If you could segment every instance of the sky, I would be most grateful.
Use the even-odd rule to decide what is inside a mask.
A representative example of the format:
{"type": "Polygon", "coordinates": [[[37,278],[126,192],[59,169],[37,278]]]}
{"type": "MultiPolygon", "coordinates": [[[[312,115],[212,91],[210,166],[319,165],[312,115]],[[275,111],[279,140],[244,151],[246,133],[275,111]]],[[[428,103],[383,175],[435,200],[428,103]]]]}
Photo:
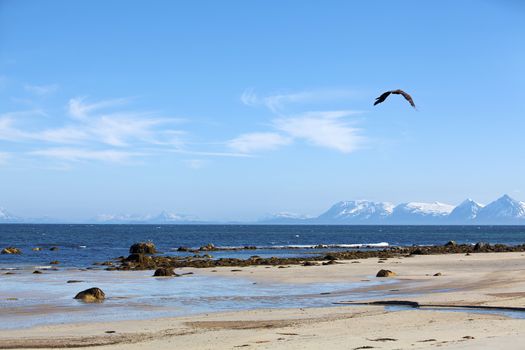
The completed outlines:
{"type": "Polygon", "coordinates": [[[525,95],[525,6],[519,0],[439,1],[192,1],[29,1],[0,0],[0,206],[17,216],[62,218],[76,220],[104,214],[154,214],[164,210],[211,220],[252,220],[279,212],[319,215],[336,201],[362,199],[397,203],[409,201],[437,201],[456,204],[469,197],[484,204],[506,193],[518,199],[525,200],[525,121],[523,99],[525,95]],[[399,88],[411,93],[418,108],[414,110],[399,96],[392,96],[384,103],[373,107],[374,98],[384,91],[399,88]]]}

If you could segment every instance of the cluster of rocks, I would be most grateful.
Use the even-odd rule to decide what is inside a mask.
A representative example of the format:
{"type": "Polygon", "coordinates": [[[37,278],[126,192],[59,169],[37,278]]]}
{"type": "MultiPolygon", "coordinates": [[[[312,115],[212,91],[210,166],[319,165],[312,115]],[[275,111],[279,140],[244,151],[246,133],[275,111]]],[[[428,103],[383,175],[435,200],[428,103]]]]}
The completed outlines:
{"type": "Polygon", "coordinates": [[[14,247],[5,247],[1,252],[1,254],[20,254],[22,253],[21,249],[14,247]]]}
{"type": "MultiPolygon", "coordinates": [[[[22,250],[19,248],[14,247],[10,246],[3,249],[2,249],[0,253],[3,254],[22,254],[22,250]]],[[[31,249],[33,251],[41,251],[44,249],[40,247],[36,247],[31,249]]],[[[58,247],[54,246],[49,249],[51,251],[55,251],[59,249],[58,247]]]]}
{"type": "Polygon", "coordinates": [[[229,251],[250,250],[255,250],[258,248],[255,246],[231,247],[222,247],[220,248],[216,247],[213,243],[209,243],[206,245],[202,246],[197,249],[193,249],[188,247],[180,246],[180,247],[176,249],[176,251],[181,252],[190,252],[196,254],[198,254],[202,252],[217,251],[229,251]]]}
{"type": "MultiPolygon", "coordinates": [[[[336,260],[349,260],[373,258],[385,259],[390,258],[420,255],[450,254],[459,253],[466,254],[488,252],[525,252],[525,245],[509,246],[501,244],[490,245],[481,241],[474,245],[468,244],[457,244],[453,240],[441,246],[390,247],[378,250],[353,250],[330,252],[324,255],[305,257],[293,257],[289,258],[279,257],[262,258],[258,256],[252,256],[248,259],[228,258],[213,259],[208,255],[198,255],[185,257],[181,256],[164,256],[154,255],[157,251],[153,243],[138,243],[130,247],[130,256],[117,258],[115,264],[105,263],[110,266],[106,269],[113,270],[143,270],[170,269],[186,267],[205,268],[211,268],[223,266],[230,267],[237,267],[259,265],[281,266],[286,265],[300,265],[309,266],[334,264],[336,260]]],[[[220,250],[211,243],[200,248],[198,252],[220,250]]],[[[193,251],[182,247],[178,251],[193,251]]]]}

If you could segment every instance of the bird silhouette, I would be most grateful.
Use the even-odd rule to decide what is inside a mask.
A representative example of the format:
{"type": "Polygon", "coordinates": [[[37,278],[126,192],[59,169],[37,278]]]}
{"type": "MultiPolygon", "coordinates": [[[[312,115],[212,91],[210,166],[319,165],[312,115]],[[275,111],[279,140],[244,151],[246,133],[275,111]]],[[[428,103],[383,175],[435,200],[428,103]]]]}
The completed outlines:
{"type": "Polygon", "coordinates": [[[375,103],[374,101],[374,106],[385,101],[387,97],[391,94],[395,94],[402,95],[410,104],[413,108],[416,108],[415,104],[411,96],[407,93],[402,90],[398,89],[397,90],[393,90],[385,92],[378,97],[377,97],[375,103]]]}

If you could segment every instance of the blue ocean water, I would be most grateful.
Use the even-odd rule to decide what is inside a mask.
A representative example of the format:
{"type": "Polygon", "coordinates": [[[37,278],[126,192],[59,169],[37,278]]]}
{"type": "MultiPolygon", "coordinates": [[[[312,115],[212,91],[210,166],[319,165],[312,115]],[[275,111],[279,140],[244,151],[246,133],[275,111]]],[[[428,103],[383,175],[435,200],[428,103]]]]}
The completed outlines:
{"type": "Polygon", "coordinates": [[[254,246],[261,248],[257,250],[226,251],[212,252],[214,258],[227,257],[235,257],[246,258],[252,255],[267,256],[303,256],[309,254],[325,253],[327,249],[315,249],[309,248],[318,244],[335,245],[368,244],[387,243],[392,246],[431,245],[441,245],[452,239],[460,243],[474,243],[480,241],[513,245],[525,243],[525,226],[395,226],[273,225],[83,225],[51,225],[1,224],[0,229],[0,249],[9,246],[14,246],[22,249],[23,255],[0,255],[0,267],[34,266],[47,265],[53,260],[59,260],[62,267],[84,267],[127,254],[131,244],[141,241],[153,241],[159,250],[167,254],[187,254],[174,251],[178,246],[197,247],[210,243],[220,247],[231,247],[254,246]],[[42,251],[32,252],[33,247],[43,247],[42,251]],[[58,246],[58,251],[49,251],[52,246],[58,246]]]}

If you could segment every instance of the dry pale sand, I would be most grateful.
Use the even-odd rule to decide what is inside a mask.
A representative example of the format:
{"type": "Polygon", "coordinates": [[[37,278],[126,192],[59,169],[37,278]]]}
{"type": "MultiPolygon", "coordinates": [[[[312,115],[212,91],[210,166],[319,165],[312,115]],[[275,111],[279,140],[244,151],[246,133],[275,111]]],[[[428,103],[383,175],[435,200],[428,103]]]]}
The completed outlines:
{"type": "MultiPolygon", "coordinates": [[[[471,312],[441,312],[422,310],[387,311],[381,306],[341,306],[337,307],[246,311],[144,321],[55,325],[21,330],[0,331],[0,348],[26,348],[95,347],[99,349],[213,349],[420,349],[432,348],[463,349],[525,349],[525,319],[515,319],[497,315],[480,314],[471,312]]],[[[277,268],[247,267],[233,273],[231,268],[196,270],[199,274],[214,274],[244,276],[259,283],[274,282],[289,282],[298,283],[343,281],[364,281],[363,292],[385,287],[392,291],[396,300],[409,300],[429,304],[525,307],[525,253],[489,253],[488,254],[425,256],[386,260],[380,264],[378,258],[325,266],[277,268]],[[381,268],[393,270],[399,275],[395,283],[366,287],[366,280],[375,280],[374,274],[381,268]],[[416,293],[407,298],[406,293],[416,293]],[[440,271],[442,276],[434,277],[440,271]]]]}

